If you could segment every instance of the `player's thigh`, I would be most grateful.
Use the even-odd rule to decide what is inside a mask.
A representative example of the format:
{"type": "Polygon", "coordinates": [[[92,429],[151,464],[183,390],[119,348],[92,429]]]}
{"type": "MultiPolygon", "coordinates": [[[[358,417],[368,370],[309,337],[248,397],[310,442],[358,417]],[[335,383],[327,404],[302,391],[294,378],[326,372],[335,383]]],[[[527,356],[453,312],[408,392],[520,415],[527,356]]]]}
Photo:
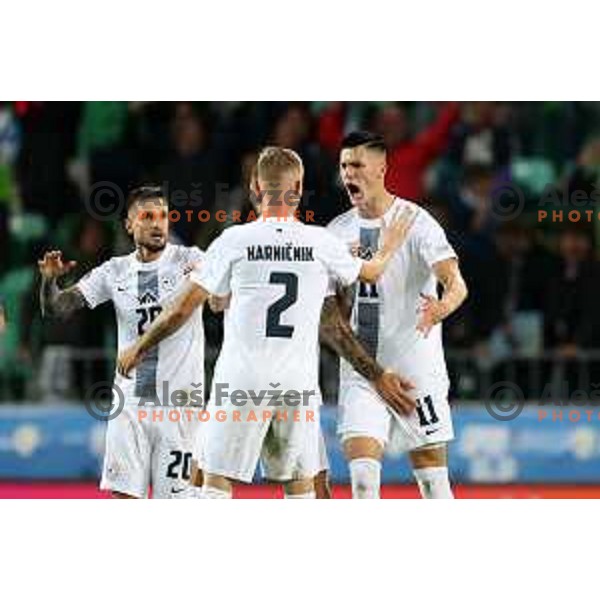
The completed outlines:
{"type": "Polygon", "coordinates": [[[418,382],[414,394],[417,401],[417,409],[409,415],[395,416],[390,440],[389,449],[396,453],[417,451],[422,448],[424,457],[431,456],[441,457],[444,453],[445,444],[454,438],[454,434],[450,407],[448,401],[448,388],[435,382],[418,382]]]}
{"type": "Polygon", "coordinates": [[[265,439],[261,454],[261,463],[263,474],[267,479],[280,482],[295,481],[306,479],[312,480],[323,467],[323,448],[320,443],[321,434],[318,403],[306,405],[284,411],[286,418],[274,417],[265,439]]]}
{"type": "Polygon", "coordinates": [[[115,418],[109,421],[107,425],[103,471],[100,487],[118,493],[139,498],[146,497],[150,481],[151,469],[152,446],[147,424],[138,418],[138,407],[126,404],[120,414],[115,418]]]}
{"type": "Polygon", "coordinates": [[[392,414],[371,386],[358,380],[354,382],[342,383],[340,390],[340,397],[338,421],[338,433],[348,460],[359,458],[371,458],[380,459],[388,441],[392,418],[392,414]]]}
{"type": "Polygon", "coordinates": [[[208,474],[222,476],[230,479],[248,483],[252,481],[259,460],[264,439],[269,427],[269,421],[262,420],[260,411],[245,407],[236,407],[226,402],[218,409],[209,409],[210,418],[202,427],[202,454],[200,465],[204,472],[204,477],[208,474]]]}
{"type": "Polygon", "coordinates": [[[186,498],[190,496],[190,482],[192,466],[193,446],[193,439],[189,432],[190,417],[184,410],[172,407],[164,407],[163,412],[163,419],[152,424],[153,457],[152,462],[152,483],[153,497],[159,499],[169,499],[186,498]]]}

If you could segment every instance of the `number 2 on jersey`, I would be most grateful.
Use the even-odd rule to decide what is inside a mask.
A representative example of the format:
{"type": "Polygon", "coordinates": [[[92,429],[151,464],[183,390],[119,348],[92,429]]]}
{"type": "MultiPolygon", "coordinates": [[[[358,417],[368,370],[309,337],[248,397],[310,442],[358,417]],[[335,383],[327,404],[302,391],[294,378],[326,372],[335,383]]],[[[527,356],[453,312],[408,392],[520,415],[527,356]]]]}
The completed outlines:
{"type": "Polygon", "coordinates": [[[296,274],[283,272],[272,272],[268,283],[285,285],[285,294],[269,307],[267,311],[266,326],[266,337],[291,338],[294,330],[294,326],[281,324],[280,320],[282,313],[294,304],[298,298],[298,278],[296,274]]]}

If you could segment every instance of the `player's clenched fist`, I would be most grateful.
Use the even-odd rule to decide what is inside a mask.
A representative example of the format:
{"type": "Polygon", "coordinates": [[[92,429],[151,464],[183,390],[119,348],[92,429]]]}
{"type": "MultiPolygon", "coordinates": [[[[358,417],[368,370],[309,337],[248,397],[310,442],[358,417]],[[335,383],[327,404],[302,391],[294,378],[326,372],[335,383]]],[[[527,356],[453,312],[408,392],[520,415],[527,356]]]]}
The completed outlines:
{"type": "Polygon", "coordinates": [[[43,278],[48,279],[54,279],[60,277],[73,269],[76,265],[76,261],[68,261],[64,262],[63,260],[61,251],[49,251],[44,254],[42,259],[38,261],[38,268],[43,278]]]}
{"type": "Polygon", "coordinates": [[[131,371],[138,365],[142,358],[142,354],[139,350],[136,344],[134,344],[119,354],[117,362],[117,370],[120,375],[128,378],[131,371]]]}
{"type": "Polygon", "coordinates": [[[415,386],[408,380],[390,371],[385,371],[373,382],[378,393],[385,402],[398,413],[406,415],[410,414],[416,408],[416,402],[411,393],[415,386]]]}

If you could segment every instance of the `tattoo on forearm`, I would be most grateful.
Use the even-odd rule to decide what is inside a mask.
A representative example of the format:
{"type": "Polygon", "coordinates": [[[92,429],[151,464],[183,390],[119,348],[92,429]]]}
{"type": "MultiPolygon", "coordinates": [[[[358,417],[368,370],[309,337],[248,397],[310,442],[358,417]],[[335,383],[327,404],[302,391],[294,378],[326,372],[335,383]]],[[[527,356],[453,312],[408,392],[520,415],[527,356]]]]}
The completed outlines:
{"type": "Polygon", "coordinates": [[[339,287],[337,291],[337,300],[341,315],[344,320],[349,321],[351,317],[355,294],[356,294],[356,284],[346,287],[339,287]]]}
{"type": "Polygon", "coordinates": [[[49,316],[62,318],[66,318],[76,311],[86,306],[86,302],[80,290],[75,285],[62,291],[57,284],[56,279],[50,279],[42,278],[40,290],[40,304],[43,317],[49,316]]]}
{"type": "Polygon", "coordinates": [[[320,340],[330,347],[342,357],[349,362],[354,369],[369,381],[373,382],[382,374],[384,370],[362,345],[353,332],[347,319],[343,316],[338,297],[326,297],[322,311],[320,329],[320,340]]]}

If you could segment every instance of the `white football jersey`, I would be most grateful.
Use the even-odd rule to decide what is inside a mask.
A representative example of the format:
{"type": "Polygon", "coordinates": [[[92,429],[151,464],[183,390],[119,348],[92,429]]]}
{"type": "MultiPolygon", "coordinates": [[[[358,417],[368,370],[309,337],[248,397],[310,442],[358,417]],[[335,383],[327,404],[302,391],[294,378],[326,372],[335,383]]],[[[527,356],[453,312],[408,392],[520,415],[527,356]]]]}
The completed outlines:
{"type": "MultiPolygon", "coordinates": [[[[167,244],[160,257],[152,262],[142,262],[137,259],[136,252],[123,256],[111,258],[85,275],[77,284],[90,308],[110,300],[114,305],[118,328],[118,352],[123,351],[137,340],[166,306],[178,296],[190,271],[198,267],[205,254],[199,248],[167,244]]],[[[148,352],[141,363],[131,372],[131,380],[115,373],[115,382],[124,394],[126,401],[131,403],[142,397],[165,400],[164,393],[168,382],[167,401],[175,391],[181,390],[189,394],[199,389],[204,397],[204,334],[201,308],[199,308],[181,328],[148,352]]],[[[191,397],[196,400],[197,393],[191,397]]]]}
{"type": "MultiPolygon", "coordinates": [[[[432,269],[435,262],[457,257],[442,228],[428,212],[415,204],[396,197],[391,207],[382,217],[385,223],[389,222],[396,210],[409,206],[418,212],[416,218],[405,242],[395,253],[382,276],[376,284],[359,283],[356,287],[352,317],[353,329],[365,347],[382,365],[419,381],[435,379],[440,385],[447,385],[448,377],[443,351],[441,324],[434,327],[426,339],[416,328],[419,316],[418,309],[422,301],[420,293],[437,297],[437,281],[432,269]]],[[[335,219],[327,226],[329,230],[346,243],[347,248],[358,247],[360,256],[367,259],[380,245],[381,219],[363,219],[355,207],[335,219]]],[[[348,363],[342,361],[341,380],[359,377],[348,363]]]]}
{"type": "Polygon", "coordinates": [[[276,389],[283,391],[314,391],[318,399],[319,330],[321,310],[330,278],[348,286],[358,279],[362,261],[351,256],[344,244],[322,227],[306,225],[296,221],[267,218],[226,229],[208,249],[202,271],[192,273],[192,279],[211,294],[220,295],[232,294],[224,325],[224,342],[217,362],[212,389],[214,395],[215,383],[228,385],[228,392],[234,389],[258,391],[276,389]]]}

